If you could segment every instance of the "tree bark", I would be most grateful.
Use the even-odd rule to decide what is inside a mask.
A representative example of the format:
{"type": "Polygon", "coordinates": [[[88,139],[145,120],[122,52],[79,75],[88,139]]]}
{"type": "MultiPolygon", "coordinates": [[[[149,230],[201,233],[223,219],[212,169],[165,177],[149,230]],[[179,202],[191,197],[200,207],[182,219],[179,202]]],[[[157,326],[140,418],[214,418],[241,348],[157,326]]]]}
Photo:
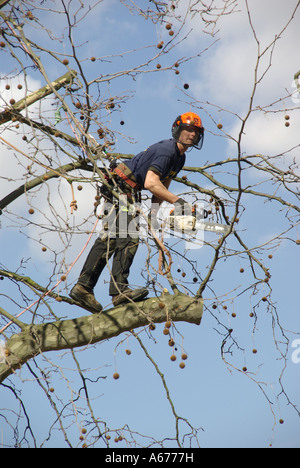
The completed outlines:
{"type": "Polygon", "coordinates": [[[175,322],[182,321],[194,324],[200,325],[203,312],[203,300],[193,298],[181,293],[174,295],[163,293],[161,297],[150,298],[143,302],[125,304],[101,313],[82,317],[77,319],[60,321],[37,325],[29,325],[24,328],[21,333],[13,335],[6,343],[5,351],[6,362],[0,365],[0,384],[30,359],[42,353],[86,346],[117,336],[124,332],[149,325],[151,323],[162,323],[168,319],[175,322]]]}
{"type": "Polygon", "coordinates": [[[11,0],[0,0],[0,9],[1,9],[8,4],[11,0]]]}

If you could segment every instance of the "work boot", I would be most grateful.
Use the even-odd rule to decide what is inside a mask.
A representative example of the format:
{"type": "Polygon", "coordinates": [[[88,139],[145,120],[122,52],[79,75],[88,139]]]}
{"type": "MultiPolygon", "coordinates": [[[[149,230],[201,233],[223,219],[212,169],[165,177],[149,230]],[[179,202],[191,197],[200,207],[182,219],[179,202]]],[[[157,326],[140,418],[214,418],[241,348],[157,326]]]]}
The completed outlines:
{"type": "Polygon", "coordinates": [[[136,289],[137,290],[132,290],[128,288],[119,294],[117,295],[112,296],[112,301],[114,306],[116,306],[120,304],[130,302],[131,300],[137,302],[143,299],[147,296],[149,292],[146,288],[136,289]]]}
{"type": "Polygon", "coordinates": [[[82,306],[93,313],[100,313],[103,309],[102,305],[96,300],[94,294],[81,285],[80,284],[76,284],[72,289],[70,293],[70,297],[81,304],[82,306]]]}

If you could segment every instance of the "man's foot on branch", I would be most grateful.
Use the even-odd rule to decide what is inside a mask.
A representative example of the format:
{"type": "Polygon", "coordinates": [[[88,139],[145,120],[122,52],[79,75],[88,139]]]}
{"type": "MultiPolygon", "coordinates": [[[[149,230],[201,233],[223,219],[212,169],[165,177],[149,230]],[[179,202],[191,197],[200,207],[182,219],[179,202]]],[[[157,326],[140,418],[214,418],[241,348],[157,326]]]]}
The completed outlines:
{"type": "Polygon", "coordinates": [[[145,298],[148,295],[149,291],[145,288],[138,289],[134,290],[132,290],[128,288],[120,293],[120,294],[112,296],[112,301],[114,306],[116,306],[120,304],[125,303],[132,301],[138,302],[145,298]]]}
{"type": "Polygon", "coordinates": [[[93,313],[100,313],[103,309],[102,305],[96,300],[94,294],[81,285],[80,284],[76,284],[72,289],[70,293],[70,297],[74,300],[80,303],[83,307],[87,309],[93,313]]]}

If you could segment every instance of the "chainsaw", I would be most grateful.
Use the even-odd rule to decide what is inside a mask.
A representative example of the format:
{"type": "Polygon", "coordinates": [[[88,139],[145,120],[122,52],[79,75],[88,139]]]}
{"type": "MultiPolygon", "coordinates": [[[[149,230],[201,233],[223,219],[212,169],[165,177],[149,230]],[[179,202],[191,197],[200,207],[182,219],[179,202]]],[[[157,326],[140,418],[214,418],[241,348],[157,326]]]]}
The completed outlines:
{"type": "Polygon", "coordinates": [[[193,206],[192,213],[191,215],[176,215],[176,217],[174,213],[175,209],[171,210],[169,217],[165,221],[166,227],[173,231],[190,234],[195,233],[199,230],[211,232],[218,233],[226,235],[231,230],[229,225],[213,222],[208,221],[204,221],[208,216],[208,212],[204,209],[197,211],[195,206],[193,206]]]}

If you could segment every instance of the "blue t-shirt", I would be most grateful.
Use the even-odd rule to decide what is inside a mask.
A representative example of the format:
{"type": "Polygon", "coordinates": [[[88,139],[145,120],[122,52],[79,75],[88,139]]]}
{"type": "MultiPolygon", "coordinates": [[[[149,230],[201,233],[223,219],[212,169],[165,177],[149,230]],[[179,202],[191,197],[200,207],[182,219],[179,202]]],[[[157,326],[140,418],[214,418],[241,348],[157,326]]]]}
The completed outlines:
{"type": "Polygon", "coordinates": [[[167,139],[169,140],[164,140],[152,145],[146,150],[136,155],[133,159],[126,161],[126,165],[132,172],[135,177],[137,183],[143,187],[144,187],[144,183],[148,170],[152,170],[159,173],[161,181],[171,178],[175,178],[180,170],[183,168],[186,158],[185,154],[181,155],[175,139],[167,139]]]}

